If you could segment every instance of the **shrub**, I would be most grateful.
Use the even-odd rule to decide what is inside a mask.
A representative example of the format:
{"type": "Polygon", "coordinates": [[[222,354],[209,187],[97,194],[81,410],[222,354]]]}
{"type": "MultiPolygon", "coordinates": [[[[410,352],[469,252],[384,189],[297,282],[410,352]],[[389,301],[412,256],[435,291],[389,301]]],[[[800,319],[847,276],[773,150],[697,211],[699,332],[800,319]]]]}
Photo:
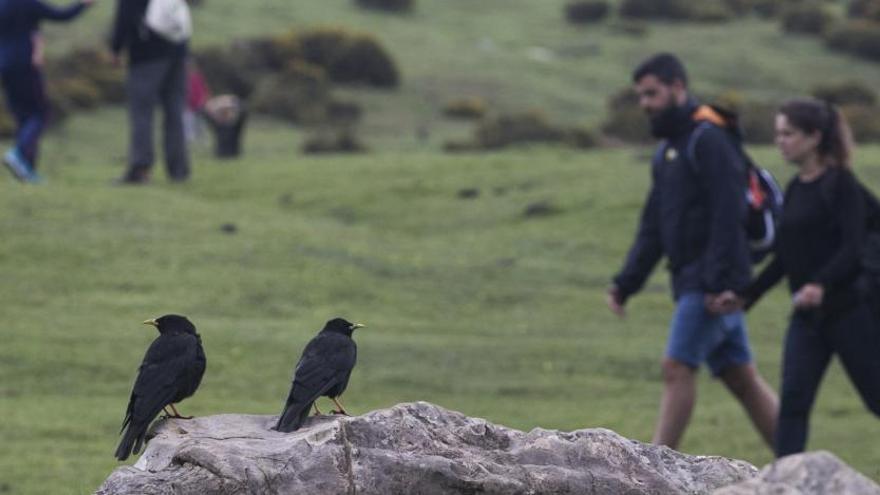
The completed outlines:
{"type": "Polygon", "coordinates": [[[740,125],[746,142],[757,144],[766,144],[773,143],[775,138],[775,117],[778,107],[777,103],[758,101],[745,101],[736,109],[739,115],[740,125]]]}
{"type": "Polygon", "coordinates": [[[568,130],[565,139],[566,142],[573,147],[583,149],[596,148],[599,144],[599,140],[594,131],[581,127],[576,127],[568,130]]]}
{"type": "Polygon", "coordinates": [[[854,138],[858,142],[880,142],[880,108],[873,106],[845,105],[840,108],[847,120],[852,130],[854,138]]]}
{"type": "Polygon", "coordinates": [[[280,74],[266,77],[262,79],[253,93],[250,105],[255,112],[262,113],[293,122],[308,124],[324,123],[328,118],[327,108],[330,98],[329,87],[323,77],[316,77],[305,70],[290,70],[280,74]]]}
{"type": "Polygon", "coordinates": [[[323,131],[305,141],[302,146],[302,152],[307,154],[328,153],[357,153],[369,151],[368,149],[355,135],[352,129],[339,129],[330,131],[323,131]]]}
{"type": "Polygon", "coordinates": [[[813,89],[810,93],[815,97],[827,101],[839,106],[848,105],[874,106],[877,102],[877,97],[876,93],[873,89],[858,81],[848,81],[818,86],[813,89]]]}
{"type": "Polygon", "coordinates": [[[825,9],[823,5],[817,2],[806,2],[789,6],[784,9],[781,20],[782,28],[785,32],[807,34],[819,34],[823,33],[833,20],[831,14],[825,9]]]}
{"type": "Polygon", "coordinates": [[[880,24],[868,21],[850,21],[829,29],[826,33],[825,38],[827,44],[830,48],[851,53],[872,60],[880,60],[880,24]]]}
{"type": "Polygon", "coordinates": [[[578,24],[583,23],[597,22],[605,18],[609,12],[610,8],[607,2],[603,0],[572,0],[566,5],[565,10],[566,19],[570,22],[578,24]]]}
{"type": "Polygon", "coordinates": [[[443,112],[446,116],[455,118],[470,119],[482,118],[487,113],[487,104],[482,98],[474,97],[463,97],[449,101],[445,106],[443,112]]]}
{"type": "Polygon", "coordinates": [[[48,92],[53,93],[58,98],[67,102],[72,109],[89,109],[98,106],[102,101],[99,89],[89,80],[81,77],[68,77],[68,78],[56,81],[50,81],[48,92]]]}
{"type": "Polygon", "coordinates": [[[601,131],[607,135],[628,142],[648,142],[652,140],[649,125],[645,115],[638,105],[638,96],[632,88],[626,88],[610,96],[607,101],[608,117],[601,126],[601,131]]]}
{"type": "Polygon", "coordinates": [[[856,19],[867,19],[875,21],[880,21],[880,0],[850,0],[847,12],[849,17],[856,19]]]}
{"type": "Polygon", "coordinates": [[[211,90],[216,93],[231,93],[243,99],[249,97],[254,90],[262,71],[256,71],[245,63],[240,57],[239,51],[232,47],[223,48],[216,47],[203,50],[197,53],[195,58],[211,90]]]}
{"type": "Polygon", "coordinates": [[[303,33],[299,38],[302,54],[308,62],[325,68],[332,81],[346,83],[361,82],[380,87],[393,87],[399,85],[399,75],[393,60],[374,37],[367,35],[354,34],[340,28],[320,28],[303,33]]]}
{"type": "Polygon", "coordinates": [[[722,0],[702,0],[698,1],[684,0],[623,0],[619,8],[620,16],[643,19],[657,19],[686,20],[708,22],[726,21],[732,18],[735,12],[722,0]]]}
{"type": "Polygon", "coordinates": [[[543,142],[559,142],[565,138],[565,131],[548,123],[544,115],[536,110],[524,113],[503,115],[483,120],[478,126],[475,132],[476,141],[485,149],[495,149],[504,147],[514,143],[543,142]]]}
{"type": "Polygon", "coordinates": [[[415,4],[415,0],[355,0],[356,4],[364,8],[393,12],[407,12],[413,10],[415,4]]]}
{"type": "Polygon", "coordinates": [[[364,35],[356,38],[344,45],[327,67],[328,74],[332,81],[342,83],[363,82],[375,87],[396,87],[399,83],[399,74],[393,61],[376,39],[371,36],[364,35]]]}
{"type": "Polygon", "coordinates": [[[80,48],[66,54],[62,57],[50,59],[46,65],[47,79],[50,81],[62,79],[75,79],[88,81],[92,85],[92,90],[97,91],[97,103],[111,102],[116,103],[124,101],[125,97],[124,80],[123,72],[111,66],[103,53],[96,49],[84,49],[80,48]]]}

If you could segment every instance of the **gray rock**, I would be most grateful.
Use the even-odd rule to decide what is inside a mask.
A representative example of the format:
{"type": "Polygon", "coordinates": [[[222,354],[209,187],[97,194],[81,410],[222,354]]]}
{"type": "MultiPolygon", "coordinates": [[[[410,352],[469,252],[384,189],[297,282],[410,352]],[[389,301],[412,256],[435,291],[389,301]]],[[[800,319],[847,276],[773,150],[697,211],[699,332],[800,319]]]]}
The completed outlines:
{"type": "Polygon", "coordinates": [[[836,494],[859,495],[880,495],[880,486],[851,468],[831,453],[824,451],[817,451],[808,453],[786,456],[763,468],[756,478],[717,490],[713,495],[813,495],[836,494]]]}
{"type": "Polygon", "coordinates": [[[376,411],[357,417],[311,417],[299,431],[287,435],[272,430],[276,416],[222,415],[186,420],[164,420],[154,430],[155,435],[136,465],[117,468],[97,491],[99,495],[122,494],[316,494],[446,494],[469,493],[496,494],[685,494],[708,493],[717,488],[754,477],[758,470],[747,462],[717,457],[690,456],[667,448],[632,441],[606,429],[587,429],[570,432],[536,429],[526,433],[465,416],[428,403],[416,402],[376,411]]]}

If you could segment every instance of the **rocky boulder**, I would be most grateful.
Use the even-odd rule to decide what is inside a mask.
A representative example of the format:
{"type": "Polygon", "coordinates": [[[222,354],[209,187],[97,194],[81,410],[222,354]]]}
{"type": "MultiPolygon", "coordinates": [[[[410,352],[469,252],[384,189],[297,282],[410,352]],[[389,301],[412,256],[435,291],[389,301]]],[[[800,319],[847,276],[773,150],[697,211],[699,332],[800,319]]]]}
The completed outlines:
{"type": "Polygon", "coordinates": [[[756,478],[717,490],[713,495],[805,495],[836,494],[859,495],[880,495],[880,486],[851,468],[831,453],[823,451],[818,451],[784,457],[763,468],[756,478]]]}
{"type": "Polygon", "coordinates": [[[572,432],[538,429],[525,433],[454,412],[422,401],[376,411],[357,417],[322,416],[310,418],[298,432],[286,434],[272,430],[276,416],[222,415],[186,420],[166,420],[158,423],[145,452],[134,466],[118,467],[97,491],[98,495],[123,494],[279,494],[306,493],[337,494],[447,494],[470,493],[501,494],[701,494],[754,477],[758,469],[743,461],[717,457],[693,456],[628,439],[606,429],[585,429],[572,432]]]}

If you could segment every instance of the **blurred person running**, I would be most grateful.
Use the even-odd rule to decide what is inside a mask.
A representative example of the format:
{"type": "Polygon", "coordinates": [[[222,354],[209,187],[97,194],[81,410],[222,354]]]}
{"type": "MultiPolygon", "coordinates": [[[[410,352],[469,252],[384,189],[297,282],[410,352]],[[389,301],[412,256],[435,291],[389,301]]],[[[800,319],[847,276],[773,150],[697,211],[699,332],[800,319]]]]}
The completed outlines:
{"type": "Polygon", "coordinates": [[[15,119],[17,126],[15,145],[4,154],[3,162],[16,178],[24,182],[35,183],[41,180],[36,171],[40,136],[47,122],[49,110],[42,70],[43,40],[39,32],[40,22],[44,20],[57,21],[70,21],[80,14],[95,0],[81,0],[64,7],[56,7],[39,0],[0,0],[0,76],[8,106],[15,119]]]}

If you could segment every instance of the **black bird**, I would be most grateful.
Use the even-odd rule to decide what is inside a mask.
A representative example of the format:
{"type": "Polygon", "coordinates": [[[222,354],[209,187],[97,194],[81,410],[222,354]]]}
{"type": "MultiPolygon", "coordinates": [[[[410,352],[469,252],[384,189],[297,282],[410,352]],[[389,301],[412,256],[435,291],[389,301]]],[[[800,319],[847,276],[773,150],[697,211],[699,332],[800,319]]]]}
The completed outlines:
{"type": "Polygon", "coordinates": [[[353,368],[356,362],[357,346],[351,337],[354,330],[365,325],[351,323],[341,318],[336,318],[327,322],[323,329],[307,344],[295,369],[292,387],[281,415],[275,429],[282,432],[291,432],[297,430],[308,415],[311,408],[317,399],[322,396],[328,396],[339,409],[338,413],[347,414],[338,399],[346,389],[353,368]]]}
{"type": "Polygon", "coordinates": [[[195,327],[186,317],[177,315],[166,315],[154,320],[147,320],[142,323],[155,326],[161,334],[151,344],[140,367],[129,401],[122,427],[125,433],[114,455],[120,461],[126,460],[131,453],[138,454],[144,442],[149,423],[163,410],[170,417],[185,419],[192,418],[180,416],[174,405],[193,394],[199,386],[206,367],[206,359],[199,335],[195,327]],[[174,414],[168,414],[165,406],[170,406],[174,414]]]}

